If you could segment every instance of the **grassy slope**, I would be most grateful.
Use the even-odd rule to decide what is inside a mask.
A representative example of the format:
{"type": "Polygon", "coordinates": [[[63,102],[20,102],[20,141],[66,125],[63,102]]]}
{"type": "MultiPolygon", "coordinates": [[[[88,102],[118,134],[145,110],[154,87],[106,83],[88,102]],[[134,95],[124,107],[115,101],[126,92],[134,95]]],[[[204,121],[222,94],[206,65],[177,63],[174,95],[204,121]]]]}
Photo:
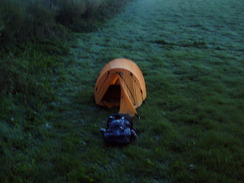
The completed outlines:
{"type": "MultiPolygon", "coordinates": [[[[169,182],[240,182],[243,178],[243,139],[243,87],[243,39],[241,35],[243,31],[243,2],[236,0],[208,0],[204,1],[160,0],[136,0],[124,12],[104,26],[101,30],[91,33],[77,34],[77,41],[71,49],[71,55],[53,78],[63,82],[57,82],[56,102],[52,103],[49,111],[42,116],[43,121],[34,122],[34,126],[29,124],[28,128],[19,127],[13,128],[10,140],[4,143],[0,150],[2,157],[1,180],[8,182],[33,182],[169,182]],[[135,126],[139,131],[139,138],[130,145],[122,148],[105,147],[98,128],[105,126],[107,115],[117,112],[117,108],[110,110],[96,107],[93,98],[93,90],[98,72],[108,61],[118,57],[125,57],[133,60],[141,67],[146,80],[148,96],[145,103],[138,110],[141,116],[141,120],[135,119],[135,126]]],[[[10,126],[2,122],[1,127],[7,131],[10,126]]]]}

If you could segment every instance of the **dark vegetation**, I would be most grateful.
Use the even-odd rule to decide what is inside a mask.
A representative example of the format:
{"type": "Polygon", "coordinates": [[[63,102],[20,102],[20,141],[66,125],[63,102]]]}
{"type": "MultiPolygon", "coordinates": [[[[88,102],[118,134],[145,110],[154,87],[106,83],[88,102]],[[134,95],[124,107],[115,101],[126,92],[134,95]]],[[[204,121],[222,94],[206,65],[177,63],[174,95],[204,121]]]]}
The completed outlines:
{"type": "MultiPolygon", "coordinates": [[[[53,88],[49,77],[57,72],[57,68],[65,62],[63,57],[69,55],[69,43],[72,39],[72,32],[77,31],[81,32],[88,31],[94,31],[108,19],[117,14],[128,1],[117,2],[113,0],[27,0],[22,1],[18,0],[1,0],[0,13],[0,56],[1,62],[0,89],[1,99],[5,101],[8,97],[13,98],[17,96],[23,99],[22,103],[31,106],[35,106],[30,98],[33,97],[35,100],[49,102],[53,100],[53,88]]],[[[4,116],[9,116],[8,109],[4,116]]],[[[7,105],[0,105],[4,108],[8,108],[7,105]]],[[[1,111],[5,111],[3,108],[1,111]]]]}
{"type": "Polygon", "coordinates": [[[69,30],[67,28],[71,29],[73,31],[77,31],[81,32],[94,30],[100,26],[105,20],[115,15],[128,0],[118,2],[114,0],[40,0],[26,0],[22,1],[18,0],[1,0],[0,13],[0,34],[1,46],[25,41],[35,41],[46,39],[67,38],[69,30]]]}
{"type": "Polygon", "coordinates": [[[111,18],[121,11],[123,7],[129,0],[122,1],[110,0],[1,0],[0,3],[0,160],[1,164],[0,169],[0,182],[43,182],[42,179],[29,179],[30,176],[40,174],[41,172],[35,172],[31,164],[35,164],[35,160],[30,158],[37,148],[41,146],[44,137],[43,128],[49,129],[47,121],[50,117],[49,111],[53,110],[57,100],[56,88],[62,84],[65,79],[65,73],[61,73],[60,69],[71,63],[72,59],[69,55],[69,48],[72,44],[74,37],[74,32],[79,32],[94,31],[111,18]]]}
{"type": "Polygon", "coordinates": [[[243,137],[244,86],[243,25],[243,2],[238,0],[207,0],[201,1],[183,0],[136,0],[118,17],[106,22],[109,18],[114,17],[129,0],[120,1],[116,0],[0,0],[0,162],[0,182],[86,182],[126,182],[187,182],[211,183],[220,182],[231,183],[244,182],[244,150],[243,137]],[[98,72],[108,61],[120,57],[126,57],[136,62],[142,70],[146,81],[148,95],[144,104],[138,109],[141,119],[134,118],[134,126],[138,131],[139,138],[127,147],[108,147],[103,144],[99,128],[105,126],[107,116],[119,110],[95,107],[93,90],[98,72]]]}
{"type": "Polygon", "coordinates": [[[63,34],[65,33],[65,28],[60,26],[55,20],[57,13],[58,9],[56,9],[52,1],[35,1],[27,0],[23,1],[11,0],[2,0],[0,9],[1,15],[0,19],[1,21],[1,41],[5,46],[10,45],[18,43],[24,41],[31,41],[42,40],[48,38],[56,38],[58,33],[63,34]]]}

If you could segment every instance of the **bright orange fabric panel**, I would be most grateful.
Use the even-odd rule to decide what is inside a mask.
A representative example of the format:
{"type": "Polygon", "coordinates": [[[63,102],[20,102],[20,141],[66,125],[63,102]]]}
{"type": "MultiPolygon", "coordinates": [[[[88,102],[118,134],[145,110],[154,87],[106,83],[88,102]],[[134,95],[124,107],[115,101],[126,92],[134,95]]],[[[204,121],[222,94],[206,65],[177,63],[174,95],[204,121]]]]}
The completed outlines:
{"type": "Polygon", "coordinates": [[[119,113],[125,113],[131,115],[129,116],[133,116],[138,113],[137,112],[132,102],[129,97],[128,90],[126,90],[126,86],[123,80],[120,77],[121,87],[121,96],[120,105],[120,109],[119,113]]]}

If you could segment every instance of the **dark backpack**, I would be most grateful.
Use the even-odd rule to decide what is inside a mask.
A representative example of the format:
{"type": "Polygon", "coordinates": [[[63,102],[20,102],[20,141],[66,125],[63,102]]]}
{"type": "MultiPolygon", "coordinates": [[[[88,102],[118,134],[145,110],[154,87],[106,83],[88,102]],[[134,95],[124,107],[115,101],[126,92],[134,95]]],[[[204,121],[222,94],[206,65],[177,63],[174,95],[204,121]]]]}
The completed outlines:
{"type": "Polygon", "coordinates": [[[135,130],[133,129],[133,125],[131,117],[127,114],[113,114],[115,115],[110,115],[107,121],[107,128],[100,131],[104,131],[103,136],[106,143],[117,144],[127,144],[131,142],[132,138],[137,136],[135,130]]]}

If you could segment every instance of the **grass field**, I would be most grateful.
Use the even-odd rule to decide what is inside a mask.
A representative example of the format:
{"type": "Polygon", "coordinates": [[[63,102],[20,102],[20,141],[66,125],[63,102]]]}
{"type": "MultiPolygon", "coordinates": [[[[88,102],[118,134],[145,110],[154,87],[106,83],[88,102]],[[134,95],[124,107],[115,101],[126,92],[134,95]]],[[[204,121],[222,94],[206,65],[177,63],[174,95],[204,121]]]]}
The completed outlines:
{"type": "MultiPolygon", "coordinates": [[[[75,34],[76,38],[71,46],[69,56],[61,56],[62,64],[55,68],[50,87],[55,95],[50,99],[43,98],[46,102],[46,108],[28,117],[29,121],[18,121],[18,115],[22,115],[23,110],[14,105],[9,109],[4,108],[7,112],[0,124],[0,163],[0,182],[102,182],[106,183],[151,182],[188,182],[224,182],[228,183],[242,182],[244,178],[244,149],[243,145],[244,99],[244,20],[244,2],[239,0],[135,0],[127,6],[123,12],[109,21],[97,31],[75,34]],[[93,92],[98,73],[107,62],[115,58],[129,58],[137,63],[144,75],[146,83],[148,95],[145,102],[138,110],[141,119],[134,118],[134,125],[140,135],[132,144],[122,147],[113,147],[105,146],[99,129],[105,126],[107,116],[119,110],[100,108],[95,105],[93,92]],[[11,111],[15,111],[13,117],[11,111]]],[[[1,100],[7,103],[11,101],[1,100]]]]}

